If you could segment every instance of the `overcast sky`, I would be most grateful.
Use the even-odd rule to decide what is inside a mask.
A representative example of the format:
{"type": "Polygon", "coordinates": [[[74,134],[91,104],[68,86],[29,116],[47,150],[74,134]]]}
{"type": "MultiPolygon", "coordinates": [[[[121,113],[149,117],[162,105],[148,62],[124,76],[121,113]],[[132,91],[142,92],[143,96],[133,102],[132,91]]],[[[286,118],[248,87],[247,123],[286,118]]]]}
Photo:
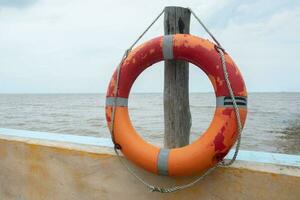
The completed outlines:
{"type": "MultiPolygon", "coordinates": [[[[222,44],[238,65],[244,77],[248,90],[252,92],[277,91],[300,91],[300,0],[294,0],[285,1],[279,0],[205,0],[169,1],[153,0],[149,1],[135,0],[126,1],[74,0],[0,0],[0,93],[54,93],[105,92],[110,78],[124,51],[137,37],[161,10],[168,5],[177,5],[185,7],[191,7],[201,18],[222,44]]],[[[163,65],[160,63],[145,71],[138,79],[133,88],[134,92],[162,92],[163,84],[163,65]]],[[[197,68],[191,66],[190,75],[190,92],[201,92],[212,91],[212,86],[204,74],[197,68]]],[[[163,22],[162,17],[142,41],[145,41],[155,36],[163,34],[163,22]]],[[[193,18],[190,33],[203,37],[208,37],[193,18]]]]}

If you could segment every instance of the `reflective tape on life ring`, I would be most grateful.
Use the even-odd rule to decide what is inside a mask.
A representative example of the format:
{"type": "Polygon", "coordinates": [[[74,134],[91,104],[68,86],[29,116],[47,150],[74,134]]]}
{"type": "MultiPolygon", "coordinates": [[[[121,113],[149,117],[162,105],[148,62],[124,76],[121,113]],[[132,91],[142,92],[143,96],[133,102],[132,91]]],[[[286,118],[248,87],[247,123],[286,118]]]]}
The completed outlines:
{"type": "MultiPolygon", "coordinates": [[[[122,153],[132,162],[150,172],[162,175],[175,176],[183,176],[201,173],[217,164],[228,152],[237,138],[237,125],[232,100],[228,91],[224,77],[220,56],[216,49],[214,44],[198,37],[186,34],[177,34],[158,37],[151,40],[139,46],[132,51],[124,61],[120,69],[118,93],[116,98],[113,93],[116,82],[117,72],[115,71],[109,84],[107,92],[106,107],[106,116],[108,127],[111,127],[113,106],[116,104],[114,127],[114,136],[115,142],[121,146],[122,153]],[[170,149],[159,148],[143,140],[133,127],[128,114],[128,97],[132,86],[137,77],[147,68],[153,64],[163,60],[184,60],[194,64],[204,71],[208,76],[213,86],[216,97],[216,107],[214,116],[210,125],[200,138],[185,147],[170,149]]],[[[244,125],[247,113],[247,91],[241,74],[237,67],[229,55],[225,53],[225,60],[230,81],[240,114],[243,127],[244,125]]]]}

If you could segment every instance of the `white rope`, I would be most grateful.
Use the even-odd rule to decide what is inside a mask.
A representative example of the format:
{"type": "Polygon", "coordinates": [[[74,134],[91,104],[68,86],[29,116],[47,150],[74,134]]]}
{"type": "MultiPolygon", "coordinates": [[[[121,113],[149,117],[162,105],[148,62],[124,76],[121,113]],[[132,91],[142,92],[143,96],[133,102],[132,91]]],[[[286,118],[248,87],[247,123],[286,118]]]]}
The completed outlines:
{"type": "Polygon", "coordinates": [[[233,91],[230,82],[228,75],[225,59],[224,50],[220,44],[212,34],[206,27],[200,19],[192,10],[193,9],[188,8],[188,9],[214,41],[216,43],[218,52],[220,55],[222,66],[227,87],[231,97],[237,121],[238,136],[237,140],[237,144],[234,155],[230,161],[226,162],[224,160],[219,163],[205,172],[199,177],[189,183],[181,185],[177,185],[167,188],[155,186],[150,184],[136,174],[122,158],[119,154],[118,150],[121,147],[115,142],[114,133],[114,127],[116,107],[118,91],[120,74],[120,69],[122,65],[124,60],[125,60],[132,49],[138,42],[147,32],[160,17],[164,12],[166,10],[162,10],[159,14],[138,38],[125,52],[118,66],[117,71],[116,83],[114,89],[114,99],[112,115],[111,130],[112,139],[115,145],[114,149],[118,158],[122,164],[129,172],[131,174],[138,180],[148,188],[151,192],[169,193],[188,188],[194,185],[203,179],[218,167],[221,166],[228,166],[232,164],[236,159],[240,147],[242,127],[239,111],[233,91]]]}
{"type": "Polygon", "coordinates": [[[224,50],[220,48],[217,48],[218,51],[220,55],[222,64],[223,71],[227,87],[229,91],[231,99],[232,99],[234,109],[237,121],[237,128],[238,134],[237,139],[237,143],[234,154],[232,158],[232,159],[227,162],[225,162],[224,160],[219,164],[223,166],[228,166],[232,164],[233,164],[237,157],[239,150],[241,141],[242,125],[240,116],[239,109],[237,105],[235,97],[233,92],[229,78],[228,73],[226,66],[226,63],[224,54],[224,50]]]}
{"type": "MultiPolygon", "coordinates": [[[[113,143],[115,144],[115,148],[116,146],[114,135],[114,127],[115,115],[115,111],[117,100],[118,91],[120,74],[121,68],[122,65],[124,61],[127,57],[129,53],[130,53],[132,49],[138,42],[147,32],[160,17],[164,12],[164,8],[159,14],[151,23],[139,37],[133,43],[124,53],[120,62],[117,68],[117,77],[116,82],[113,93],[115,98],[114,99],[112,115],[112,120],[110,130],[112,137],[113,143]]],[[[117,147],[119,148],[119,144],[117,147]]]]}

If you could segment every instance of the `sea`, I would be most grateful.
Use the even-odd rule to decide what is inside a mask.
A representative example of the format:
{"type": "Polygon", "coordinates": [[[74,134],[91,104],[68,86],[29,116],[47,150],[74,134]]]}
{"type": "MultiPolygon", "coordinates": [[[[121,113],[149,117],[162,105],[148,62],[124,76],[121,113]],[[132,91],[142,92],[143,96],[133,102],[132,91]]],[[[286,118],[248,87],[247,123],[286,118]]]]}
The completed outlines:
{"type": "MultiPolygon", "coordinates": [[[[37,131],[101,137],[110,137],[105,118],[105,94],[0,94],[0,128],[8,128],[37,131]]],[[[248,99],[248,115],[242,135],[241,149],[248,150],[272,152],[300,155],[300,93],[250,93],[248,99]]],[[[163,146],[163,134],[164,130],[163,111],[163,94],[159,93],[134,93],[130,95],[129,106],[130,117],[135,128],[142,137],[149,142],[159,146],[163,146]]],[[[190,136],[191,142],[197,139],[208,127],[212,119],[215,108],[215,97],[213,93],[190,93],[190,106],[192,117],[192,126],[190,136]]]]}

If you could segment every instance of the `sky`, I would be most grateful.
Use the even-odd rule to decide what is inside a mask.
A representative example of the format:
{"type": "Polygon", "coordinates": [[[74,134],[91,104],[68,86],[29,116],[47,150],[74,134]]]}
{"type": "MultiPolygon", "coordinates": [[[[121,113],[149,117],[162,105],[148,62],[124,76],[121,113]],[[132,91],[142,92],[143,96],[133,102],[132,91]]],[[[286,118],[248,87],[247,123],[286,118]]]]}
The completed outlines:
{"type": "MultiPolygon", "coordinates": [[[[179,6],[192,8],[216,37],[235,61],[243,75],[249,92],[300,92],[300,54],[300,0],[294,0],[285,1],[279,0],[211,0],[168,1],[154,0],[149,1],[137,0],[124,1],[118,0],[105,1],[93,0],[0,0],[0,93],[105,93],[111,76],[124,52],[165,6],[179,6]]],[[[133,88],[133,92],[163,92],[163,63],[161,62],[146,70],[136,81],[133,88]]],[[[190,92],[209,92],[213,90],[212,86],[205,74],[194,66],[190,65],[190,92]]],[[[163,33],[163,18],[161,18],[140,42],[144,42],[163,33]]],[[[204,38],[208,37],[193,17],[191,23],[191,34],[204,38]]]]}

